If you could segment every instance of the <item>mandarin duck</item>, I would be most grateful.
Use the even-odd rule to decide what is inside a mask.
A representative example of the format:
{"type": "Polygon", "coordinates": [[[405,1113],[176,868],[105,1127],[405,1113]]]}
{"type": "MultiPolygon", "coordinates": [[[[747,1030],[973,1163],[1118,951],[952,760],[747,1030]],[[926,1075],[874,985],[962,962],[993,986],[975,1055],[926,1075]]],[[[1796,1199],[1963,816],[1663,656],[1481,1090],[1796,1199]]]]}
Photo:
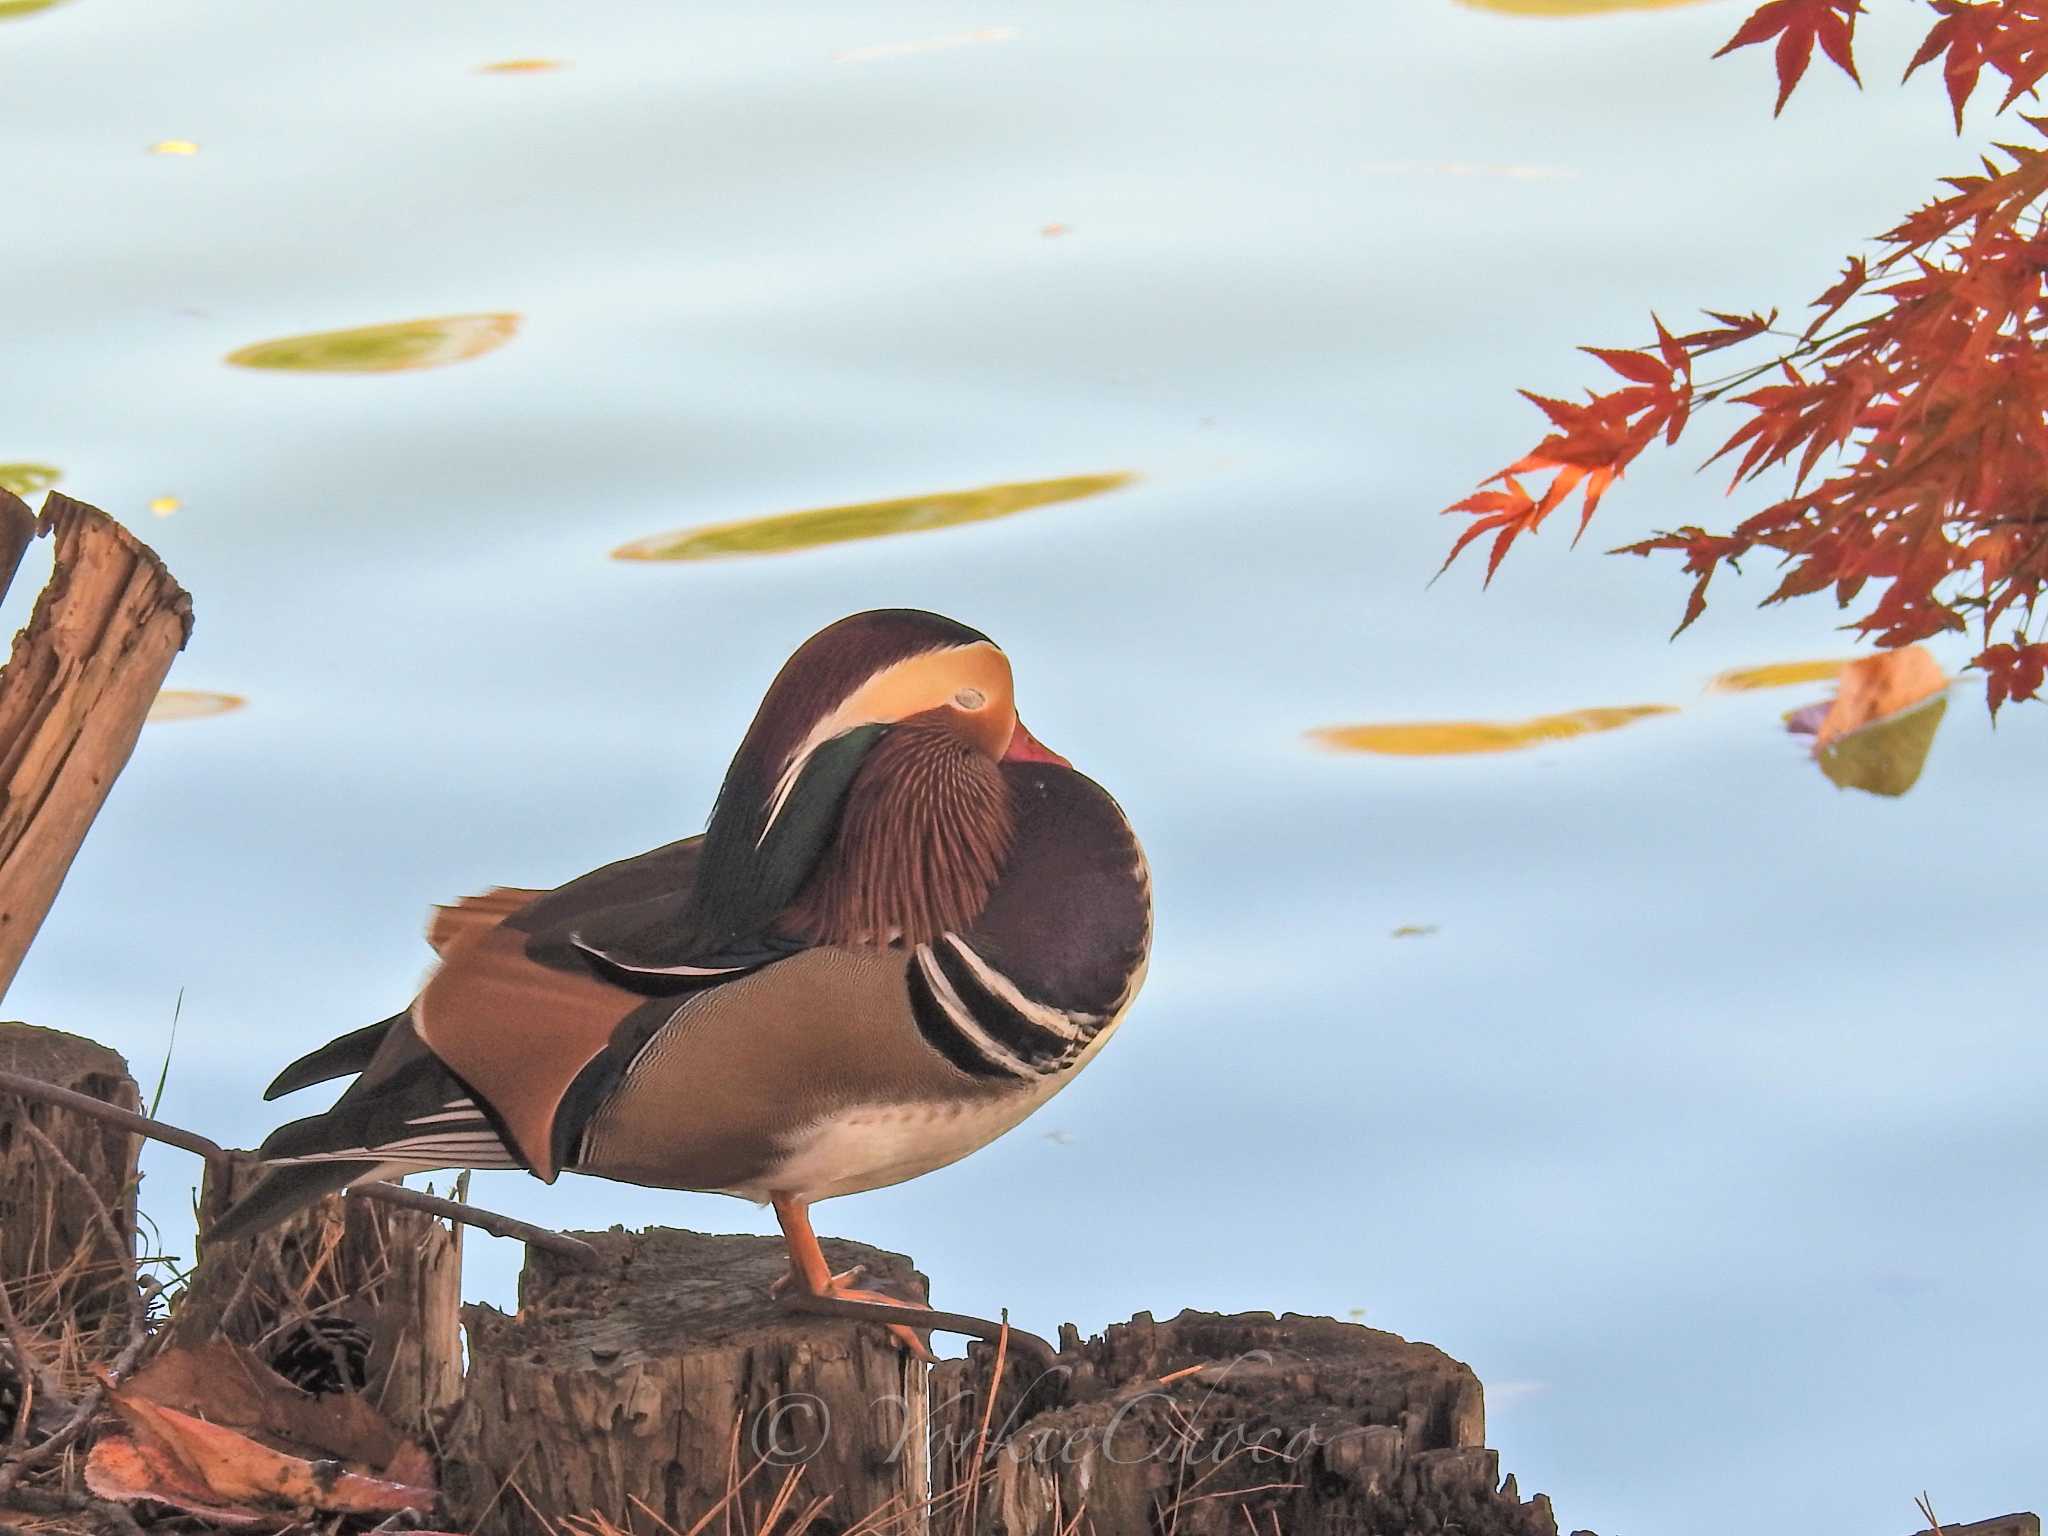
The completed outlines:
{"type": "MultiPolygon", "coordinates": [[[[1034,738],[1016,715],[1009,659],[982,633],[927,611],[881,610],[843,618],[800,646],[773,681],[726,774],[704,833],[603,867],[553,890],[499,888],[436,910],[427,934],[440,962],[405,1011],[335,1039],[283,1069],[265,1098],[353,1074],[332,1109],[279,1127],[258,1150],[271,1171],[211,1229],[213,1239],[246,1236],[351,1183],[448,1168],[525,1169],[547,1182],[568,1170],[653,1187],[723,1193],[773,1205],[791,1256],[791,1280],[809,1293],[887,1302],[830,1273],[808,1219],[812,1201],[895,1184],[954,1162],[1015,1126],[1073,1078],[1106,1043],[1142,983],[1151,935],[1149,873],[1130,825],[1108,793],[1034,738]]],[[[921,1353],[915,1333],[891,1329],[921,1353]]]]}

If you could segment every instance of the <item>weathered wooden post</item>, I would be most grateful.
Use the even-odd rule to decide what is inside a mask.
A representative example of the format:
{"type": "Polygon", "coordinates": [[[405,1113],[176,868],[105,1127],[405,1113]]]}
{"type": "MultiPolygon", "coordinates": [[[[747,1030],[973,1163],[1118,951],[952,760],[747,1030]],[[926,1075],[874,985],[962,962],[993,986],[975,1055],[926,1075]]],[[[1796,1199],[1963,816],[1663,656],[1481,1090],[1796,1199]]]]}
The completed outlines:
{"type": "Polygon", "coordinates": [[[1103,1536],[1241,1536],[1282,1530],[1288,1536],[1371,1536],[1387,1532],[1459,1530],[1471,1536],[1557,1536],[1548,1498],[1520,1499],[1511,1477],[1502,1485],[1497,1453],[1484,1447],[1483,1391],[1471,1369],[1430,1346],[1326,1317],[1186,1313],[1161,1324],[1145,1313],[1086,1342],[1066,1329],[1055,1368],[1012,1367],[990,1402],[991,1348],[977,1344],[967,1360],[943,1362],[933,1373],[932,1481],[967,1509],[942,1516],[945,1528],[985,1536],[1054,1536],[1079,1528],[1103,1536]]]}
{"type": "MultiPolygon", "coordinates": [[[[73,1326],[89,1341],[107,1326],[125,1327],[135,1282],[132,1264],[139,1137],[42,1102],[0,1092],[0,1280],[15,1313],[28,1327],[58,1334],[73,1326]]],[[[119,1054],[90,1040],[17,1022],[0,1022],[0,1070],[16,1072],[133,1111],[140,1103],[137,1088],[119,1054]]]]}
{"type": "MultiPolygon", "coordinates": [[[[360,1390],[395,1424],[433,1439],[444,1427],[463,1390],[460,1333],[461,1234],[431,1215],[379,1201],[331,1196],[270,1231],[230,1243],[203,1244],[198,1263],[170,1321],[170,1342],[195,1347],[217,1337],[248,1346],[293,1379],[316,1389],[360,1390]]],[[[249,1154],[232,1153],[208,1163],[198,1210],[201,1232],[262,1175],[249,1154]]]]}
{"type": "MultiPolygon", "coordinates": [[[[874,1325],[789,1315],[769,1298],[769,1287],[788,1267],[780,1240],[658,1229],[575,1234],[599,1249],[601,1265],[576,1269],[530,1249],[514,1318],[483,1305],[466,1308],[471,1370],[464,1406],[448,1446],[443,1482],[458,1529],[495,1536],[541,1536],[565,1517],[598,1515],[639,1536],[687,1530],[726,1499],[733,1529],[755,1530],[778,1499],[797,1512],[818,1504],[814,1533],[839,1532],[880,1511],[895,1511],[916,1530],[926,1501],[924,1368],[874,1325]]],[[[835,1270],[864,1264],[868,1287],[922,1301],[926,1284],[904,1257],[828,1238],[822,1245],[835,1270]]]]}
{"type": "MultiPolygon", "coordinates": [[[[0,675],[0,996],[5,994],[86,833],[132,748],[173,659],[189,637],[192,619],[190,599],[149,548],[98,509],[51,492],[33,529],[56,540],[54,570],[0,675]]],[[[0,490],[0,571],[10,578],[20,555],[25,504],[0,490]]]]}

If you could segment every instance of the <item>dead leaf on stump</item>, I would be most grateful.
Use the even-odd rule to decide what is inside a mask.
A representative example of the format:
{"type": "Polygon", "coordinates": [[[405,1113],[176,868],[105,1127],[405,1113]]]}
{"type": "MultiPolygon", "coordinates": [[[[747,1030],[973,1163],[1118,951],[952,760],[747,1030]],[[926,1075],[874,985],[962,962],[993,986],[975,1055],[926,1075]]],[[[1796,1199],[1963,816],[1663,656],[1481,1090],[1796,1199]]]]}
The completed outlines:
{"type": "Polygon", "coordinates": [[[123,1390],[157,1404],[241,1431],[276,1450],[314,1460],[338,1459],[358,1471],[396,1482],[419,1484],[431,1482],[431,1459],[421,1446],[400,1433],[362,1395],[348,1391],[313,1395],[288,1382],[253,1352],[224,1340],[215,1340],[197,1347],[169,1349],[124,1383],[123,1390]]]}
{"type": "Polygon", "coordinates": [[[184,1476],[176,1466],[149,1456],[137,1442],[116,1434],[99,1436],[88,1457],[84,1474],[85,1487],[96,1497],[125,1503],[144,1499],[161,1503],[230,1528],[277,1525],[283,1516],[234,1509],[208,1500],[213,1497],[205,1486],[184,1476]]]}
{"type": "MultiPolygon", "coordinates": [[[[87,1460],[86,1486],[99,1497],[123,1500],[152,1499],[237,1524],[259,1524],[282,1510],[310,1508],[328,1512],[380,1516],[433,1511],[439,1498],[435,1490],[349,1470],[338,1457],[308,1459],[278,1451],[233,1428],[157,1402],[133,1385],[117,1387],[105,1377],[109,1400],[127,1432],[101,1436],[87,1460]]],[[[210,1391],[188,1360],[164,1373],[160,1386],[181,1382],[200,1391],[210,1391]]],[[[263,1389],[261,1379],[238,1374],[222,1391],[228,1397],[263,1389]]]]}

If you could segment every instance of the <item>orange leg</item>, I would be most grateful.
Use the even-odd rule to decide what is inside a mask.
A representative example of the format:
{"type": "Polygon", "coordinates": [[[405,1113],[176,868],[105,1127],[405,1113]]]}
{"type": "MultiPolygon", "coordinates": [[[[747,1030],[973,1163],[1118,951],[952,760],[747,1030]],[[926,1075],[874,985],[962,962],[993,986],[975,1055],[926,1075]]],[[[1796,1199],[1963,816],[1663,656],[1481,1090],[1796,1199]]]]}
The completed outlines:
{"type": "MultiPolygon", "coordinates": [[[[793,1196],[777,1194],[770,1197],[792,1260],[792,1275],[782,1283],[785,1289],[792,1279],[808,1295],[878,1303],[914,1311],[918,1305],[874,1292],[852,1289],[849,1283],[861,1273],[857,1268],[839,1276],[831,1272],[810,1223],[806,1203],[793,1196]]],[[[915,1357],[931,1363],[934,1357],[912,1328],[904,1324],[887,1324],[888,1331],[915,1357]]]]}

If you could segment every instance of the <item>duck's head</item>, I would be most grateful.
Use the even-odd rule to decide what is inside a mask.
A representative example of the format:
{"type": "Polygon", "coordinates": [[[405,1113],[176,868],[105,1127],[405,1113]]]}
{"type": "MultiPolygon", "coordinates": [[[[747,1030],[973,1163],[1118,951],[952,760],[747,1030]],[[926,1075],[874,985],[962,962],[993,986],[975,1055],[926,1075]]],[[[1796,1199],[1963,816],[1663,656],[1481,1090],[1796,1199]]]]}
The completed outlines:
{"type": "Polygon", "coordinates": [[[700,915],[736,932],[800,905],[813,929],[825,936],[917,937],[960,916],[959,908],[984,896],[1009,841],[1010,809],[1002,762],[1067,763],[1037,741],[1018,718],[1010,660],[985,634],[938,614],[893,608],[856,614],[828,626],[798,647],[771,684],[725,778],[710,822],[698,890],[700,915]],[[849,893],[857,884],[869,893],[856,902],[849,893]]]}

